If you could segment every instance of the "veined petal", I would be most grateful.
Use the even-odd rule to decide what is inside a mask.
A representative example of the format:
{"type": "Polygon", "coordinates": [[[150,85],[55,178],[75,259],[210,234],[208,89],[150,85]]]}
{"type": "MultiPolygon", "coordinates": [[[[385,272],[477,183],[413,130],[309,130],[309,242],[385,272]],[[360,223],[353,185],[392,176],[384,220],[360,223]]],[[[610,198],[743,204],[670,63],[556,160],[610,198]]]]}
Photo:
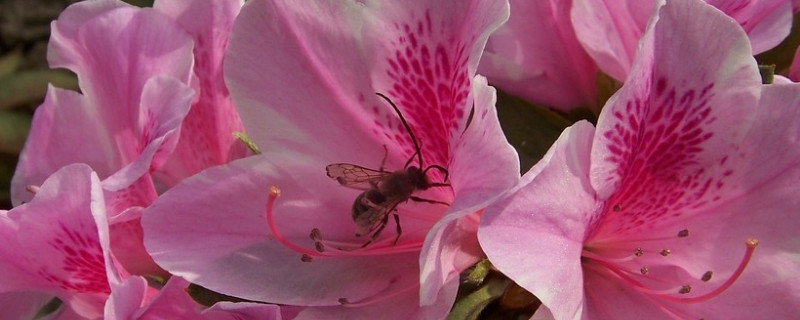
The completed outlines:
{"type": "MultiPolygon", "coordinates": [[[[640,1],[636,0],[612,1],[576,0],[572,12],[572,19],[579,40],[604,72],[619,80],[625,79],[630,69],[640,39],[646,31],[645,27],[654,7],[663,4],[663,0],[655,1],[640,1]]],[[[719,0],[707,0],[706,2],[719,9],[736,21],[746,31],[752,45],[752,54],[761,53],[779,44],[789,33],[791,26],[791,4],[789,0],[739,0],[735,1],[719,0]]]]}
{"type": "Polygon", "coordinates": [[[246,2],[234,25],[224,66],[226,82],[249,135],[265,152],[291,150],[303,154],[318,154],[330,158],[320,162],[320,170],[330,163],[337,162],[357,163],[367,157],[379,163],[383,151],[380,143],[365,129],[372,123],[364,114],[368,107],[363,101],[368,101],[377,107],[379,102],[369,84],[368,67],[360,50],[362,42],[358,34],[363,7],[352,1],[260,1],[246,2]],[[363,152],[372,152],[372,157],[363,152]]]}
{"type": "Polygon", "coordinates": [[[625,79],[631,67],[639,41],[645,31],[648,19],[652,16],[654,5],[660,5],[664,0],[637,1],[573,0],[571,19],[578,39],[603,72],[619,80],[625,79]]]}
{"type": "Polygon", "coordinates": [[[530,101],[563,110],[581,106],[588,107],[595,107],[595,76],[598,70],[595,64],[578,41],[570,17],[571,1],[541,1],[513,0],[509,2],[513,9],[509,21],[492,34],[487,45],[486,52],[479,68],[481,74],[486,75],[494,86],[530,101]]]}
{"type": "MultiPolygon", "coordinates": [[[[171,76],[185,83],[189,82],[192,68],[191,39],[188,35],[166,17],[150,9],[139,9],[127,6],[105,12],[86,21],[72,33],[63,31],[58,19],[53,24],[52,38],[48,50],[54,57],[49,61],[52,68],[62,67],[70,69],[78,75],[83,94],[89,98],[94,111],[110,131],[119,130],[130,125],[127,121],[138,119],[140,101],[145,82],[155,75],[171,76]]],[[[80,4],[69,8],[63,13],[69,22],[74,11],[85,14],[80,4]]]]}
{"type": "Polygon", "coordinates": [[[521,286],[536,295],[557,319],[579,319],[583,308],[584,282],[580,256],[588,224],[593,214],[602,208],[589,184],[589,162],[586,156],[590,151],[594,128],[586,122],[578,122],[564,132],[545,157],[524,176],[518,188],[485,209],[478,232],[480,243],[489,259],[500,270],[521,286]]]}
{"type": "Polygon", "coordinates": [[[189,110],[194,93],[189,87],[174,78],[161,76],[156,76],[149,79],[144,85],[139,109],[138,122],[134,127],[137,132],[132,139],[125,142],[136,144],[136,153],[127,165],[121,168],[103,181],[104,188],[113,191],[120,190],[129,186],[150,170],[160,167],[167,159],[177,142],[181,123],[189,110]]]}
{"type": "Polygon", "coordinates": [[[715,0],[706,0],[706,2],[719,9],[737,21],[746,32],[750,40],[753,54],[758,54],[766,51],[780,44],[789,34],[791,30],[792,20],[792,4],[790,0],[743,0],[737,1],[715,0]]]}
{"type": "Polygon", "coordinates": [[[171,144],[155,134],[170,134],[166,125],[176,126],[180,124],[169,117],[186,115],[190,101],[181,106],[180,98],[191,94],[191,90],[157,80],[157,84],[146,85],[155,76],[169,77],[178,83],[188,83],[192,64],[191,39],[166,17],[150,9],[138,9],[112,1],[84,2],[69,7],[54,24],[49,50],[51,67],[65,67],[75,72],[79,77],[82,95],[54,89],[49,90],[47,99],[34,118],[30,139],[22,153],[21,162],[14,177],[14,202],[18,204],[30,199],[31,195],[21,191],[29,185],[38,185],[48,176],[62,166],[74,163],[86,163],[95,168],[102,179],[108,178],[125,166],[131,166],[115,177],[110,189],[118,190],[137,180],[150,166],[153,159],[158,166],[163,162],[159,153],[167,152],[171,144]],[[173,104],[167,109],[158,108],[158,103],[173,104]],[[153,99],[166,99],[157,102],[153,99]]]}
{"type": "Polygon", "coordinates": [[[737,155],[731,154],[751,123],[759,94],[760,78],[742,30],[730,19],[720,18],[716,10],[700,2],[681,1],[679,5],[661,7],[658,21],[643,41],[643,45],[625,85],[608,101],[599,120],[592,155],[591,181],[600,198],[607,201],[606,215],[597,218],[606,221],[596,238],[615,237],[635,228],[650,228],[690,214],[719,200],[725,183],[736,169],[726,160],[737,155]],[[686,23],[686,19],[705,23],[686,23]]]}
{"type": "Polygon", "coordinates": [[[198,93],[197,99],[181,125],[181,138],[173,153],[172,158],[159,173],[160,180],[169,185],[173,185],[179,181],[208,167],[228,162],[246,155],[246,147],[235,138],[231,133],[244,131],[240,118],[231,101],[229,92],[223,80],[222,64],[229,36],[234,20],[243,4],[242,0],[226,0],[222,1],[155,1],[154,9],[170,17],[194,38],[194,73],[193,84],[198,93]]]}
{"type": "MultiPolygon", "coordinates": [[[[450,141],[464,131],[470,111],[470,100],[471,82],[489,34],[508,18],[508,4],[504,1],[469,0],[450,2],[414,1],[399,2],[367,1],[367,10],[372,14],[366,22],[364,33],[373,64],[371,70],[374,90],[388,96],[398,107],[421,144],[421,152],[427,159],[427,163],[447,166],[452,152],[450,141]]],[[[401,145],[407,158],[416,150],[409,136],[397,120],[387,116],[394,113],[390,108],[373,109],[378,127],[372,129],[380,131],[393,143],[401,145]]]]}
{"type": "Polygon", "coordinates": [[[421,278],[421,303],[434,301],[439,289],[447,282],[457,279],[460,272],[478,260],[481,255],[475,237],[478,219],[478,212],[509,189],[516,185],[519,179],[519,162],[516,152],[504,136],[498,120],[495,105],[496,99],[495,90],[487,85],[485,78],[478,76],[472,80],[472,95],[474,99],[473,119],[462,135],[453,138],[453,160],[450,169],[451,182],[455,197],[441,221],[431,228],[420,254],[421,278]]]}
{"type": "Polygon", "coordinates": [[[49,284],[48,288],[41,288],[57,295],[77,313],[89,317],[101,315],[103,302],[110,291],[109,283],[119,281],[127,275],[124,270],[117,270],[109,249],[108,229],[101,185],[97,176],[88,166],[77,164],[64,167],[47,179],[30,202],[9,211],[9,218],[18,224],[17,240],[29,272],[49,284]]]}

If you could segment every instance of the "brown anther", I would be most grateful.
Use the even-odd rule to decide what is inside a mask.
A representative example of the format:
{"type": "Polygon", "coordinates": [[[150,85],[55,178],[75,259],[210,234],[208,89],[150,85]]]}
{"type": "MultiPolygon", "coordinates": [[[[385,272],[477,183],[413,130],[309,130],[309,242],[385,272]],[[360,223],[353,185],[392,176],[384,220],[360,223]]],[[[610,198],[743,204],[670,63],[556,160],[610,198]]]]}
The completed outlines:
{"type": "Polygon", "coordinates": [[[622,211],[621,210],[621,206],[619,204],[615,204],[612,208],[613,211],[616,212],[622,211]]]}
{"type": "Polygon", "coordinates": [[[644,253],[643,249],[641,248],[636,248],[634,251],[634,255],[638,257],[641,257],[644,253]]]}
{"type": "Polygon", "coordinates": [[[663,249],[660,253],[661,255],[666,257],[667,256],[672,252],[668,249],[663,249]]]}
{"type": "Polygon", "coordinates": [[[340,304],[345,305],[351,303],[347,300],[349,299],[343,298],[339,298],[338,301],[340,304]]]}
{"type": "Polygon", "coordinates": [[[688,229],[684,229],[678,232],[678,237],[681,238],[688,237],[689,235],[689,231],[688,229]]]}
{"type": "Polygon", "coordinates": [[[712,271],[706,271],[701,278],[702,281],[706,282],[711,280],[713,273],[712,271]]]}
{"type": "Polygon", "coordinates": [[[325,245],[321,242],[317,241],[316,243],[315,241],[315,249],[319,252],[324,252],[325,250],[325,245]]]}
{"type": "Polygon", "coordinates": [[[313,228],[315,229],[312,229],[309,235],[310,239],[314,240],[315,241],[319,241],[321,238],[321,233],[319,229],[317,228],[313,228]]]}
{"type": "Polygon", "coordinates": [[[269,189],[269,194],[276,197],[280,196],[281,191],[280,190],[278,187],[274,186],[270,186],[269,189]]]}
{"type": "Polygon", "coordinates": [[[690,285],[684,285],[679,289],[678,293],[681,294],[687,294],[691,292],[692,288],[690,285]]]}
{"type": "Polygon", "coordinates": [[[314,259],[310,256],[306,254],[303,254],[301,257],[301,261],[304,262],[312,262],[313,260],[314,259]]]}
{"type": "Polygon", "coordinates": [[[641,268],[640,271],[642,275],[645,275],[649,273],[649,268],[646,266],[645,266],[641,268]]]}
{"type": "Polygon", "coordinates": [[[746,241],[746,245],[751,248],[754,248],[758,246],[759,245],[759,241],[757,239],[753,238],[748,238],[746,241]]]}

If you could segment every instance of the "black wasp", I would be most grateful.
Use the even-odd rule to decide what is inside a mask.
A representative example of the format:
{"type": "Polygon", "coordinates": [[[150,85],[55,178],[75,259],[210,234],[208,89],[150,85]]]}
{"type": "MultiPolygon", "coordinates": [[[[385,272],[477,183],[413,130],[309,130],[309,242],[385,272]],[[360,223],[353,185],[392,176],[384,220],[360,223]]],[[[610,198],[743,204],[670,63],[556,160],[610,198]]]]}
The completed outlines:
{"type": "Polygon", "coordinates": [[[395,171],[387,171],[383,168],[386,158],[386,146],[384,146],[385,155],[378,170],[347,163],[336,163],[326,166],[327,175],[344,186],[364,191],[356,197],[351,212],[356,228],[356,236],[360,237],[372,233],[370,239],[360,247],[365,247],[374,241],[381,233],[387,224],[389,215],[393,214],[397,229],[396,243],[402,232],[396,208],[399,204],[410,200],[429,203],[450,205],[448,203],[416,197],[413,193],[435,187],[451,186],[447,182],[449,173],[447,169],[435,164],[424,167],[420,145],[407,122],[398,108],[390,99],[381,93],[376,94],[388,102],[396,112],[414,144],[415,151],[406,162],[403,168],[395,171]],[[431,182],[426,173],[432,169],[436,169],[444,174],[444,182],[431,182]],[[410,164],[416,156],[418,162],[416,166],[410,164]]]}

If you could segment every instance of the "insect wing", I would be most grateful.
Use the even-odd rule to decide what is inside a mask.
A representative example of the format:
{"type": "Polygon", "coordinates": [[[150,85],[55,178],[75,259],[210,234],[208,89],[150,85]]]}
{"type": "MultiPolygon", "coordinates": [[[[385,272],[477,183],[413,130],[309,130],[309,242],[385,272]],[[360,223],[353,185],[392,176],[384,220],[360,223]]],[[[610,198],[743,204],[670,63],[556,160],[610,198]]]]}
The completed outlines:
{"type": "Polygon", "coordinates": [[[362,190],[366,190],[372,187],[382,180],[392,172],[371,169],[352,164],[344,163],[335,163],[329,165],[326,167],[327,175],[338,182],[343,186],[362,190]]]}
{"type": "Polygon", "coordinates": [[[372,233],[383,224],[385,224],[388,216],[402,200],[401,198],[394,198],[380,204],[375,204],[368,201],[361,202],[365,205],[369,207],[367,210],[361,211],[354,215],[353,218],[356,225],[356,236],[360,237],[372,233]]]}

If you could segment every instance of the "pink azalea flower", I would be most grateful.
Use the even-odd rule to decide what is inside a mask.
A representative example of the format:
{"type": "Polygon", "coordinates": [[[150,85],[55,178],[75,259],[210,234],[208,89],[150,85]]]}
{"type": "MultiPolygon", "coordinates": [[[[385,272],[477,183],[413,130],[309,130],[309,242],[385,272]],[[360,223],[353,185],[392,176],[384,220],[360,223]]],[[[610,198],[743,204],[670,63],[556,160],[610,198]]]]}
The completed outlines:
{"type": "Polygon", "coordinates": [[[488,33],[504,21],[508,11],[506,2],[473,0],[453,2],[407,1],[400,2],[250,1],[244,6],[233,29],[225,67],[227,83],[250,136],[266,153],[206,170],[169,190],[143,214],[146,247],[159,264],[170,272],[218,292],[252,300],[308,307],[299,314],[300,318],[372,316],[381,318],[444,317],[452,304],[458,284],[458,273],[475,261],[480,253],[475,235],[479,209],[516,183],[518,176],[516,154],[501,133],[493,106],[494,94],[483,78],[472,78],[488,33]],[[413,196],[436,201],[432,203],[398,200],[395,212],[384,211],[388,226],[373,242],[363,247],[373,233],[356,238],[357,227],[350,214],[355,200],[364,191],[345,187],[325,174],[326,166],[336,163],[347,163],[370,168],[394,171],[410,166],[442,166],[424,171],[430,181],[450,184],[412,192],[413,196]],[[411,135],[393,107],[376,93],[383,94],[398,107],[420,147],[418,154],[411,135]],[[402,233],[396,231],[393,213],[399,217],[402,233]]]}
{"type": "Polygon", "coordinates": [[[49,50],[50,66],[68,68],[77,74],[81,83],[82,94],[50,87],[46,101],[37,111],[29,139],[20,161],[13,183],[13,197],[18,205],[33,195],[25,190],[27,186],[40,184],[43,179],[62,166],[73,163],[88,163],[103,180],[112,227],[112,245],[117,256],[130,271],[139,274],[165,274],[149,257],[142,244],[142,232],[139,220],[142,210],[157,197],[156,185],[169,185],[206,167],[222,163],[244,155],[244,146],[235,143],[232,131],[243,131],[238,116],[232,106],[221,73],[222,55],[233,20],[242,4],[236,0],[216,1],[211,5],[202,1],[158,1],[154,8],[137,8],[115,0],[80,2],[69,7],[54,24],[49,50]],[[156,170],[155,181],[149,174],[156,170]]]}
{"type": "MultiPolygon", "coordinates": [[[[651,15],[655,1],[629,0],[574,0],[571,16],[579,40],[599,66],[602,71],[619,80],[625,79],[630,69],[640,39],[644,33],[648,20],[651,15]]],[[[706,0],[706,2],[722,11],[735,20],[745,29],[752,44],[752,54],[758,54],[776,46],[789,34],[792,22],[792,0],[744,0],[740,1],[720,0],[706,0]]]]}
{"type": "Polygon", "coordinates": [[[595,107],[596,101],[595,77],[597,72],[597,67],[578,41],[570,19],[571,0],[562,1],[546,0],[510,0],[511,10],[509,21],[492,34],[487,43],[485,56],[479,68],[480,73],[487,76],[491,84],[510,93],[539,104],[565,111],[577,107],[595,107]]]}
{"type": "Polygon", "coordinates": [[[60,298],[65,305],[60,312],[78,315],[82,318],[92,319],[102,317],[105,302],[111,290],[111,286],[129,277],[128,273],[117,265],[109,250],[109,237],[103,191],[97,175],[86,165],[76,164],[62,168],[46,180],[31,201],[8,211],[0,211],[0,238],[3,244],[0,250],[0,291],[18,297],[23,297],[25,292],[39,292],[60,298]]]}
{"type": "Polygon", "coordinates": [[[800,84],[762,85],[746,35],[733,21],[701,1],[672,0],[658,10],[658,20],[650,27],[625,86],[605,105],[596,128],[583,121],[565,131],[543,160],[522,177],[522,183],[508,196],[485,210],[479,231],[480,244],[498,269],[543,301],[538,315],[564,319],[651,319],[674,318],[773,319],[792,318],[800,306],[797,293],[800,244],[796,239],[800,201],[796,194],[800,173],[800,84]]]}
{"type": "MultiPolygon", "coordinates": [[[[79,3],[68,7],[52,25],[52,34],[48,50],[48,60],[52,68],[67,68],[77,73],[83,94],[51,87],[43,104],[37,110],[27,144],[21,155],[19,165],[13,181],[13,195],[16,205],[33,197],[25,190],[27,186],[40,184],[45,178],[62,167],[72,163],[86,163],[96,170],[109,191],[123,190],[137,182],[146,186],[148,181],[137,181],[150,170],[161,165],[177,140],[178,126],[188,110],[193,96],[192,90],[185,85],[189,82],[192,69],[192,41],[184,32],[165,16],[150,10],[135,8],[118,1],[106,0],[79,3]]],[[[154,195],[139,190],[129,192],[136,202],[148,203],[154,195]]]]}

